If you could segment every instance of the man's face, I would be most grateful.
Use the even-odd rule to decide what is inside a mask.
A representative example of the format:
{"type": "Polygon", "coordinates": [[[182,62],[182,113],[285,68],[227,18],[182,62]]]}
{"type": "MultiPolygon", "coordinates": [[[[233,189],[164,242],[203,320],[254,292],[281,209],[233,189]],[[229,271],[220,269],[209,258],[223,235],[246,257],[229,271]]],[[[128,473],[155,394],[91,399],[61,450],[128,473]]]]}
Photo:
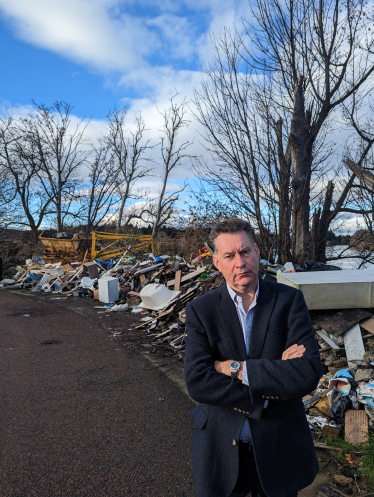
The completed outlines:
{"type": "Polygon", "coordinates": [[[216,239],[216,247],[217,255],[213,255],[213,260],[216,267],[223,275],[230,287],[241,293],[256,291],[258,279],[260,253],[257,244],[252,244],[246,232],[241,231],[236,233],[221,233],[216,239]]]}

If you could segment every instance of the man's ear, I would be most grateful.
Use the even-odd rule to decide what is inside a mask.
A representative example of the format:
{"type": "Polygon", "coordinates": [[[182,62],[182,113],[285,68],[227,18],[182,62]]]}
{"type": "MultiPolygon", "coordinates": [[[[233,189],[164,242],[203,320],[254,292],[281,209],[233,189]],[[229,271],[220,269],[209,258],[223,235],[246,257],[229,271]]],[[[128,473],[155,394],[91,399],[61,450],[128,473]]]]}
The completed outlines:
{"type": "Polygon", "coordinates": [[[220,270],[219,267],[219,260],[217,256],[218,255],[213,254],[213,262],[215,267],[219,270],[220,270]]]}

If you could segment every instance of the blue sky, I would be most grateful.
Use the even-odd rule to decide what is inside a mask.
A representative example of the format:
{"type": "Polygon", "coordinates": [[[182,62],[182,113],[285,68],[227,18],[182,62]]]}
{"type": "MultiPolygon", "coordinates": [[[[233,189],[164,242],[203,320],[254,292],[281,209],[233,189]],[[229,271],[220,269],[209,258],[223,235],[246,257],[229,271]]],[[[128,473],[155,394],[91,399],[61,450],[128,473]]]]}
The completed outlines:
{"type": "Polygon", "coordinates": [[[190,97],[194,86],[198,84],[202,64],[211,58],[209,34],[219,34],[225,26],[230,27],[248,11],[248,1],[203,0],[195,3],[190,0],[178,1],[126,0],[20,0],[0,0],[0,32],[2,77],[0,84],[0,99],[16,106],[30,105],[32,100],[49,104],[56,100],[64,100],[73,105],[75,115],[103,119],[110,108],[125,102],[130,106],[140,109],[154,105],[161,106],[177,91],[180,95],[190,97]]]}
{"type": "MultiPolygon", "coordinates": [[[[159,112],[169,106],[169,99],[178,93],[178,98],[191,102],[194,88],[199,85],[203,64],[212,61],[211,35],[218,35],[226,28],[240,23],[250,10],[247,0],[146,0],[0,0],[0,64],[1,69],[0,90],[0,104],[6,107],[11,105],[17,114],[32,112],[32,100],[50,106],[57,100],[72,104],[75,122],[83,118],[91,119],[87,131],[93,141],[105,131],[105,118],[109,110],[124,105],[128,107],[129,126],[140,111],[149,131],[147,138],[159,144],[162,121],[159,112]]],[[[204,149],[200,142],[196,122],[189,111],[190,128],[184,130],[180,140],[193,142],[189,150],[192,155],[204,155],[204,149]]],[[[187,180],[192,180],[191,162],[187,160],[172,172],[168,190],[178,189],[187,180]]],[[[147,178],[139,182],[138,188],[150,188],[151,196],[157,196],[160,189],[159,181],[147,178]]],[[[154,150],[155,174],[161,174],[159,151],[154,150]]],[[[181,201],[189,198],[187,191],[181,201]]]]}

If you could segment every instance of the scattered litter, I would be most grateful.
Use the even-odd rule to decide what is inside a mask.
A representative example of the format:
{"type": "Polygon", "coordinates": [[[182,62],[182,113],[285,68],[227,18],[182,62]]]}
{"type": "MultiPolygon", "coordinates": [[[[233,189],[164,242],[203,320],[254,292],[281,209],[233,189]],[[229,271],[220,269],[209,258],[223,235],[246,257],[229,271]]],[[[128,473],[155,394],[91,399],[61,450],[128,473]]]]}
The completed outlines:
{"type": "Polygon", "coordinates": [[[110,309],[111,312],[121,311],[125,311],[128,310],[129,307],[128,304],[119,304],[112,306],[110,309]]]}

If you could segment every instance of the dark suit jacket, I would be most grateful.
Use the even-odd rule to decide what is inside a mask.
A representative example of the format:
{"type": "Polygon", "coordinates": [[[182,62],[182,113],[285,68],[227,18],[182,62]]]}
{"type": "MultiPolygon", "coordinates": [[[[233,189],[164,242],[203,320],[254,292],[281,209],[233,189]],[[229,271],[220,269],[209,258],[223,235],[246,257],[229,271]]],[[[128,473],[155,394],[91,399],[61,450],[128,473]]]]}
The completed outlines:
{"type": "Polygon", "coordinates": [[[192,301],[186,308],[186,322],[187,332],[185,362],[185,377],[187,388],[192,399],[200,403],[190,414],[194,422],[193,445],[193,473],[197,497],[228,497],[233,490],[238,474],[238,439],[244,419],[248,417],[250,424],[257,468],[264,491],[268,497],[284,497],[287,493],[297,491],[312,483],[319,470],[309,426],[306,419],[302,397],[315,389],[322,372],[319,353],[305,301],[301,292],[290,287],[260,279],[259,295],[254,312],[249,354],[247,358],[243,334],[234,304],[225,285],[218,288],[192,301]],[[240,381],[214,371],[214,360],[246,360],[249,388],[240,381]],[[302,358],[283,361],[281,357],[284,350],[296,343],[306,346],[306,352],[302,358]],[[269,400],[268,407],[263,409],[265,399],[269,400]]]}

